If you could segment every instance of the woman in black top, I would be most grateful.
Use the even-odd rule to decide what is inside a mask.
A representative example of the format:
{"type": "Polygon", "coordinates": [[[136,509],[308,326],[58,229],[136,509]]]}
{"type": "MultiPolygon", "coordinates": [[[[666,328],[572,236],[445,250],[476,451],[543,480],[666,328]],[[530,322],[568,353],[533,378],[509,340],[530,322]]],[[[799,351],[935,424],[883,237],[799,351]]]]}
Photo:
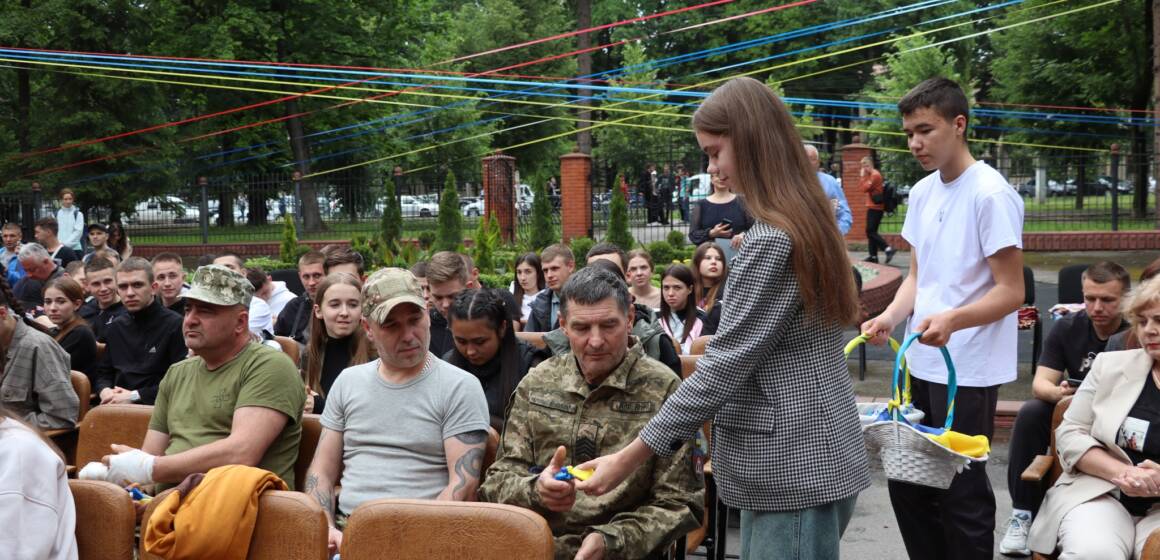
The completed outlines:
{"type": "Polygon", "coordinates": [[[730,239],[733,250],[739,250],[745,232],[749,229],[753,222],[741,199],[733,193],[731,187],[714,177],[712,181],[712,191],[709,196],[699,202],[693,209],[688,236],[692,243],[698,245],[707,242],[715,242],[717,238],[730,239]]]}
{"type": "Polygon", "coordinates": [[[69,355],[71,369],[90,375],[96,362],[97,342],[93,332],[84,319],[75,312],[83,305],[84,295],[83,289],[73,278],[61,277],[48,282],[44,292],[44,306],[47,316],[56,327],[53,337],[69,355]]]}
{"type": "Polygon", "coordinates": [[[496,289],[465,290],[457,296],[451,307],[449,320],[455,346],[442,357],[445,361],[470,373],[480,380],[486,397],[492,427],[502,433],[507,405],[514,390],[535,362],[533,349],[516,338],[505,299],[496,289]]]}
{"type": "Polygon", "coordinates": [[[332,273],[323,279],[317,288],[310,328],[310,335],[302,360],[307,393],[306,411],[321,414],[325,406],[325,396],[340,373],[348,367],[364,364],[374,359],[374,349],[360,327],[362,315],[361,282],[353,276],[345,273],[332,273]]]}

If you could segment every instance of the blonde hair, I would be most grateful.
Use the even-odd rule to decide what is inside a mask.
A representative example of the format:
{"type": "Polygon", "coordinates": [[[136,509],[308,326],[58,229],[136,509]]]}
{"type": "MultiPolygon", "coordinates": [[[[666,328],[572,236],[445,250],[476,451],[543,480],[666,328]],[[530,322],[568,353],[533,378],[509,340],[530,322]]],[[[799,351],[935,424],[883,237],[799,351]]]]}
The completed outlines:
{"type": "Polygon", "coordinates": [[[832,216],[831,205],[819,185],[816,172],[802,148],[802,141],[784,104],[767,86],[751,78],[738,78],[729,81],[714,91],[700,106],[692,118],[695,131],[729,137],[738,167],[734,173],[736,189],[745,201],[746,208],[755,219],[786,232],[793,244],[791,259],[804,307],[810,315],[828,322],[851,324],[858,318],[860,306],[844,241],[832,216]]]}
{"type": "Polygon", "coordinates": [[[1160,304],[1160,277],[1154,277],[1142,282],[1122,300],[1122,314],[1132,327],[1134,331],[1138,330],[1146,321],[1143,315],[1147,308],[1160,304]]]}

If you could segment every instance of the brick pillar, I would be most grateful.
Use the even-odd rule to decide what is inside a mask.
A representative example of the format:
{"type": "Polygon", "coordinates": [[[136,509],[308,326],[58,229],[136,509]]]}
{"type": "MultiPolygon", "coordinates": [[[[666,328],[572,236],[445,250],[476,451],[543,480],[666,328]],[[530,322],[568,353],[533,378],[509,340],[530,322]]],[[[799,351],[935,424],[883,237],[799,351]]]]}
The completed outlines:
{"type": "Polygon", "coordinates": [[[872,155],[872,148],[859,142],[856,135],[853,143],[841,147],[842,177],[842,187],[850,207],[853,219],[851,228],[846,238],[853,241],[866,241],[866,203],[867,195],[859,190],[858,185],[860,178],[861,159],[872,155]]]}
{"type": "Polygon", "coordinates": [[[482,158],[483,168],[483,185],[484,207],[485,211],[483,219],[489,219],[494,215],[497,221],[502,239],[506,242],[514,242],[516,235],[516,207],[514,183],[515,171],[515,158],[505,155],[498,151],[495,155],[482,158]]]}
{"type": "Polygon", "coordinates": [[[560,157],[561,165],[560,179],[562,237],[565,244],[576,237],[592,237],[592,213],[591,208],[592,192],[590,180],[591,156],[574,150],[573,152],[560,157]]]}

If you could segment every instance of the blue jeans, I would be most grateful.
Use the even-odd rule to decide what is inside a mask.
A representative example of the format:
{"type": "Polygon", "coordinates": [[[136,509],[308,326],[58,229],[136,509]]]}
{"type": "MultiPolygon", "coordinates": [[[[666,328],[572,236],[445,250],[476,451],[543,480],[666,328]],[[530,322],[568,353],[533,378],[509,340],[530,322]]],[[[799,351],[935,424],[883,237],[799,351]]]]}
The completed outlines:
{"type": "Polygon", "coordinates": [[[840,554],[840,540],[853,514],[857,495],[839,501],[801,510],[785,512],[762,512],[747,510],[741,511],[741,559],[746,560],[811,559],[838,559],[840,554]]]}

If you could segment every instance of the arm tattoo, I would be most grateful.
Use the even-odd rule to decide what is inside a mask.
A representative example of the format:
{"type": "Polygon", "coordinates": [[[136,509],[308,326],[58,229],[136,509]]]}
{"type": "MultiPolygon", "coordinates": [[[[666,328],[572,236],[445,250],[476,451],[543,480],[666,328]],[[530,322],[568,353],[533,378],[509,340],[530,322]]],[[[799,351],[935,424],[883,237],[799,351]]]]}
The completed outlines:
{"type": "Polygon", "coordinates": [[[328,520],[333,524],[334,520],[333,509],[333,498],[334,500],[333,490],[328,491],[319,488],[319,480],[317,474],[309,473],[307,477],[304,489],[304,493],[314,498],[319,504],[326,514],[328,520]]]}
{"type": "Polygon", "coordinates": [[[454,437],[460,442],[467,445],[474,445],[486,442],[488,437],[488,432],[485,430],[477,430],[458,434],[454,437]]]}
{"type": "Polygon", "coordinates": [[[453,466],[458,479],[456,484],[451,493],[452,500],[463,500],[468,497],[465,492],[468,482],[476,483],[479,479],[484,455],[484,449],[480,447],[475,447],[465,451],[453,466]]]}

